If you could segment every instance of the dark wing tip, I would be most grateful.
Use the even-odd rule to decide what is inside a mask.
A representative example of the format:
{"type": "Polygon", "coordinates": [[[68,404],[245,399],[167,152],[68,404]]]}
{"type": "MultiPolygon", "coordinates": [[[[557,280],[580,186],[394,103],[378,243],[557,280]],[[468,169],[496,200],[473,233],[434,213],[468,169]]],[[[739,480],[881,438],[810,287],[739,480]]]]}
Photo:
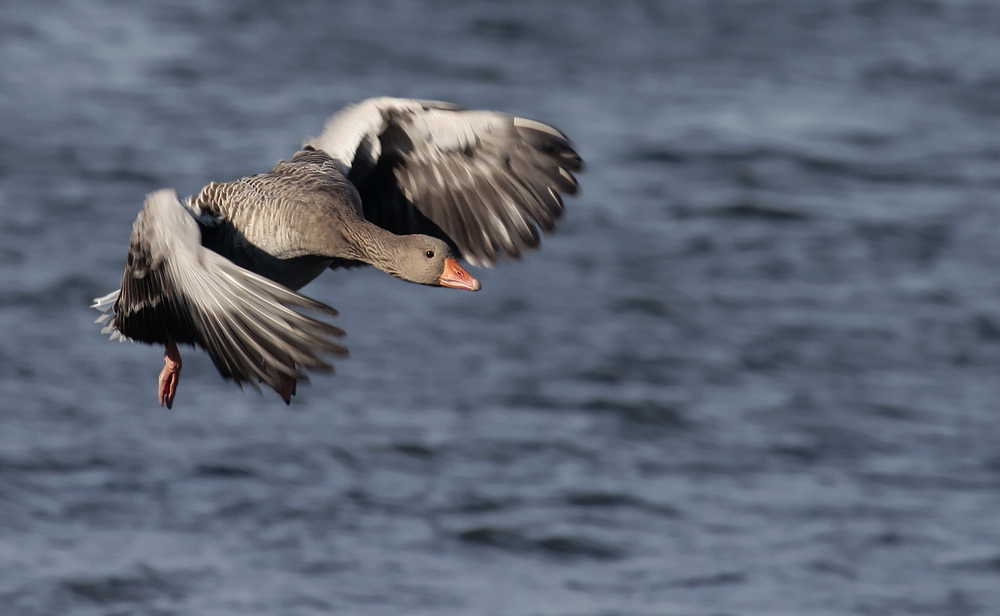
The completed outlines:
{"type": "Polygon", "coordinates": [[[359,188],[366,219],[397,234],[423,233],[444,239],[471,265],[493,265],[500,259],[518,259],[525,250],[539,246],[542,232],[550,232],[564,210],[563,195],[578,195],[580,186],[575,174],[584,170],[583,160],[565,134],[547,124],[502,113],[485,111],[455,112],[438,108],[423,111],[412,108],[386,113],[379,138],[382,155],[370,174],[354,170],[349,177],[359,188]]]}

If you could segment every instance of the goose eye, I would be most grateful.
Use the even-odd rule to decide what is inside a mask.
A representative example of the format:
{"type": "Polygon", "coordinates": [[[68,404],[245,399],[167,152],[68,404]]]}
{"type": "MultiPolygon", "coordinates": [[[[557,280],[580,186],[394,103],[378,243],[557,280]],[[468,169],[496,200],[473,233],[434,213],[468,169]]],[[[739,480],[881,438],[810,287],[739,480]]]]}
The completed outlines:
{"type": "Polygon", "coordinates": [[[425,252],[425,256],[430,259],[431,257],[432,259],[435,255],[434,251],[430,250],[429,250],[425,252]]]}

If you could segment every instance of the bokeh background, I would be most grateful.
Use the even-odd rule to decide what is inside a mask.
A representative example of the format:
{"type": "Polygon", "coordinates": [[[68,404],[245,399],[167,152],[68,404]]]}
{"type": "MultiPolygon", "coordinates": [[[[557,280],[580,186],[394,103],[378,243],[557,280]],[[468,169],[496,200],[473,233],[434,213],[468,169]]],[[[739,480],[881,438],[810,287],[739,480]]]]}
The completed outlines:
{"type": "Polygon", "coordinates": [[[623,614],[649,613],[996,614],[1000,595],[1000,4],[970,1],[383,1],[361,2],[5,0],[0,7],[0,600],[4,615],[623,614]],[[87,304],[118,286],[132,222],[147,192],[167,186],[189,195],[205,184],[268,170],[344,104],[377,95],[433,98],[516,113],[554,124],[572,137],[589,167],[557,233],[521,262],[474,272],[485,288],[476,294],[406,285],[377,271],[329,272],[303,291],[338,308],[353,357],[300,391],[292,406],[221,381],[205,354],[189,350],[174,410],[155,406],[161,349],[106,341],[87,304]]]}

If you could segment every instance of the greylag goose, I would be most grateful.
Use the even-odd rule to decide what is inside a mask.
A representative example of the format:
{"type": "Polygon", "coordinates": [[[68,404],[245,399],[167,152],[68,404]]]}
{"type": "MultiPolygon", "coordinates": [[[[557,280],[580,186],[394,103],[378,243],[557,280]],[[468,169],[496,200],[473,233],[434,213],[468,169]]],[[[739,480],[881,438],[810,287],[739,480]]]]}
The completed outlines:
{"type": "Polygon", "coordinates": [[[306,139],[300,152],[268,172],[225,183],[212,183],[182,203],[171,189],[150,193],[134,224],[121,288],[94,301],[112,338],[165,345],[164,367],[158,380],[159,403],[171,408],[182,366],[177,343],[205,348],[222,377],[257,387],[263,381],[289,403],[305,370],[332,371],[323,355],[346,355],[347,349],[337,340],[345,332],[305,313],[336,316],[335,309],[295,292],[327,269],[369,264],[405,281],[476,291],[481,285],[457,263],[492,266],[501,258],[514,258],[539,243],[539,229],[550,232],[563,209],[562,194],[576,194],[582,162],[565,135],[548,125],[498,112],[470,111],[449,103],[377,97],[346,108],[329,118],[320,136],[306,139]]]}

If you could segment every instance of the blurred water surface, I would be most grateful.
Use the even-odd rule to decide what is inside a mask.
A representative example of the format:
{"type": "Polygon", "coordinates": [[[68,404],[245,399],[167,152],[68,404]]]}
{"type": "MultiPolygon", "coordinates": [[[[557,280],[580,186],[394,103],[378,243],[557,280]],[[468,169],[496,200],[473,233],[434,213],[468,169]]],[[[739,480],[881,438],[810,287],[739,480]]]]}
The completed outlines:
{"type": "Polygon", "coordinates": [[[0,490],[0,598],[4,614],[596,614],[633,613],[990,614],[1000,605],[1000,74],[1000,6],[974,1],[865,2],[295,2],[11,0],[0,5],[0,490]],[[161,350],[102,338],[87,304],[118,285],[133,219],[147,192],[166,186],[188,195],[207,183],[267,170],[343,104],[376,95],[415,96],[509,111],[555,124],[572,137],[590,166],[558,232],[522,262],[476,273],[485,289],[476,295],[404,284],[376,271],[330,272],[304,290],[339,309],[353,357],[300,391],[291,407],[222,382],[204,354],[189,350],[174,410],[154,405],[161,350]]]}

